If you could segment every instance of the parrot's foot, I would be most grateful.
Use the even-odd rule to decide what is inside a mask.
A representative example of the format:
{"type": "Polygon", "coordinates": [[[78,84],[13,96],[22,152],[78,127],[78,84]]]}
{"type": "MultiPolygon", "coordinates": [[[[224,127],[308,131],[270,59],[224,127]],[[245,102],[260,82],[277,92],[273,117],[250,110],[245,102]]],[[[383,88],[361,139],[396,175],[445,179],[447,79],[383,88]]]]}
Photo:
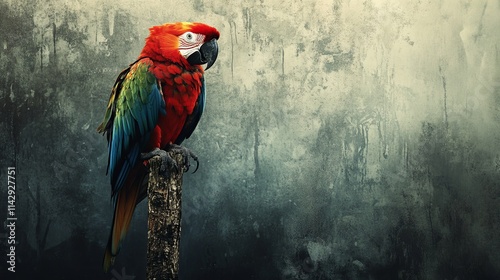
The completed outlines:
{"type": "Polygon", "coordinates": [[[159,156],[161,159],[161,163],[159,172],[163,175],[168,177],[169,176],[169,172],[173,169],[177,171],[178,169],[177,165],[175,161],[169,154],[167,151],[157,148],[155,148],[155,149],[147,153],[141,153],[141,159],[144,160],[148,160],[154,157],[155,156],[159,156]]]}
{"type": "Polygon", "coordinates": [[[192,158],[196,163],[196,169],[192,172],[194,173],[198,170],[199,164],[198,157],[190,150],[180,145],[174,144],[169,144],[164,148],[168,151],[175,151],[179,152],[183,155],[184,161],[183,167],[185,172],[189,171],[190,165],[190,158],[192,158]]]}
{"type": "Polygon", "coordinates": [[[165,147],[165,150],[160,149],[156,148],[150,152],[146,153],[141,153],[141,160],[148,160],[155,156],[159,156],[161,159],[160,172],[162,175],[169,176],[169,172],[172,170],[179,171],[179,167],[174,159],[170,156],[169,152],[172,151],[180,152],[183,156],[184,160],[182,168],[184,172],[188,171],[190,167],[190,158],[196,161],[196,168],[193,173],[197,171],[199,163],[197,156],[188,149],[182,146],[174,144],[170,144],[165,147]]]}

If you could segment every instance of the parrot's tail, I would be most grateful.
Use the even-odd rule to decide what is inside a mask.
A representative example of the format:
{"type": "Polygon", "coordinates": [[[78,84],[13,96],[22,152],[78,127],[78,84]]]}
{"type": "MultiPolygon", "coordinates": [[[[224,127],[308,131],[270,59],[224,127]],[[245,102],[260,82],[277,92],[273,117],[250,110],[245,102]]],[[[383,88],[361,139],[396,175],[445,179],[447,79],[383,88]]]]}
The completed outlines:
{"type": "Polygon", "coordinates": [[[144,191],[140,190],[144,187],[143,182],[146,175],[144,171],[144,167],[139,164],[134,167],[129,174],[127,179],[121,190],[118,192],[116,200],[112,226],[104,256],[103,267],[104,271],[107,273],[115,258],[119,251],[121,243],[125,237],[128,229],[136,206],[145,196],[139,194],[144,191]]]}
{"type": "Polygon", "coordinates": [[[109,269],[114,262],[114,260],[115,256],[112,254],[111,249],[111,234],[105,251],[103,263],[103,268],[106,273],[110,270],[109,269]]]}

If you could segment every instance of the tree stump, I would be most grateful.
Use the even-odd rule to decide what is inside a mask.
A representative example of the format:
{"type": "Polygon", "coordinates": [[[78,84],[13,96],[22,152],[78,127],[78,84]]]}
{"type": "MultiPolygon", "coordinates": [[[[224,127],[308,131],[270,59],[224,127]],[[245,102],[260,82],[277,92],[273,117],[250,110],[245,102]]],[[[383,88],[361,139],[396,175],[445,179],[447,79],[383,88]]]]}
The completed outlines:
{"type": "MultiPolygon", "coordinates": [[[[169,171],[169,179],[159,174],[161,162],[160,157],[156,156],[149,160],[149,166],[150,170],[148,188],[148,240],[147,263],[147,280],[177,280],[179,268],[179,256],[181,225],[181,201],[183,169],[169,171]]],[[[176,161],[178,166],[183,166],[184,159],[181,153],[170,152],[170,156],[176,161]]]]}

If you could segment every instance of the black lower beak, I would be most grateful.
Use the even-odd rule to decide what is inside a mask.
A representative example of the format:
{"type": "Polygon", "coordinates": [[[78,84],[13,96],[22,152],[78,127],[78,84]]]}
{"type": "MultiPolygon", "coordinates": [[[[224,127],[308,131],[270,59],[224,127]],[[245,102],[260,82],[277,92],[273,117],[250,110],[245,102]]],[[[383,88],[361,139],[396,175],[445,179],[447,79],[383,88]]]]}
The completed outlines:
{"type": "Polygon", "coordinates": [[[218,48],[217,41],[215,38],[203,44],[200,48],[200,50],[192,54],[187,58],[188,62],[192,65],[198,65],[207,64],[205,70],[207,70],[213,65],[217,58],[218,52],[218,48]]]}

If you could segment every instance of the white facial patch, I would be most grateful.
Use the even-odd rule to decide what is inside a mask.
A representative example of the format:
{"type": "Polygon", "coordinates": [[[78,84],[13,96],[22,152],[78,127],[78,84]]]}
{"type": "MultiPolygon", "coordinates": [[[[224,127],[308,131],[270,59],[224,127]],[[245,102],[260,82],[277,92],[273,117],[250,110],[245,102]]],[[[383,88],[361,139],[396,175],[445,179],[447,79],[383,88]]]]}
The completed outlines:
{"type": "Polygon", "coordinates": [[[183,57],[187,59],[190,55],[199,50],[204,41],[206,35],[190,32],[186,32],[179,36],[179,51],[183,57]]]}

